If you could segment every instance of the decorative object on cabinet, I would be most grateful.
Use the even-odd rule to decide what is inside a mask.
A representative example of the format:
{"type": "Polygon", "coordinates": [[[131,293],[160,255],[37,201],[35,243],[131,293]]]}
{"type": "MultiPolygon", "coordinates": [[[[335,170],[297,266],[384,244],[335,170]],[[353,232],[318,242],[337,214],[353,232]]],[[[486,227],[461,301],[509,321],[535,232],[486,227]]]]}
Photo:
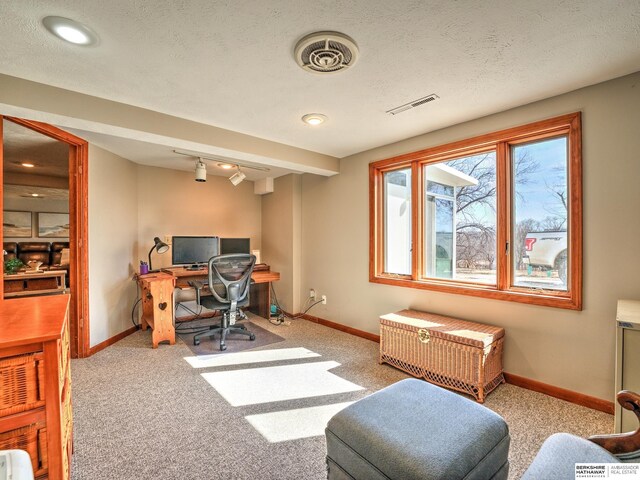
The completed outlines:
{"type": "Polygon", "coordinates": [[[4,261],[4,273],[8,274],[12,274],[16,273],[19,269],[23,267],[24,265],[21,260],[20,260],[16,258],[11,258],[4,261]]]}
{"type": "Polygon", "coordinates": [[[32,261],[27,262],[27,272],[41,272],[40,266],[44,263],[43,262],[35,260],[30,260],[32,261]]]}

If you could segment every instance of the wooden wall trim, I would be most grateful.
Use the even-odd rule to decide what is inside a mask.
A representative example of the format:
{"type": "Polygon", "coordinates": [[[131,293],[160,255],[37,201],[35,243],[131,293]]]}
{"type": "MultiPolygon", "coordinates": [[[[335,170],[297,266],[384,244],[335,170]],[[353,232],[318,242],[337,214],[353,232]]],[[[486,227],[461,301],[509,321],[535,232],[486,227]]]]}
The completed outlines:
{"type": "MultiPolygon", "coordinates": [[[[505,379],[507,383],[529,390],[535,391],[546,395],[610,414],[614,414],[614,402],[605,400],[595,397],[547,384],[541,382],[505,372],[505,379]]],[[[297,314],[296,316],[346,333],[380,343],[380,336],[375,334],[350,327],[321,318],[305,314],[297,314]]]]}
{"type": "Polygon", "coordinates": [[[541,382],[505,372],[505,379],[507,383],[523,388],[541,393],[579,405],[614,415],[614,402],[605,400],[595,397],[547,384],[541,382]]]}
{"type": "Polygon", "coordinates": [[[320,324],[340,331],[372,341],[379,343],[380,341],[380,337],[379,335],[364,331],[347,326],[324,319],[306,314],[297,314],[296,317],[303,318],[312,322],[320,324]]]}
{"type": "Polygon", "coordinates": [[[93,355],[98,352],[112,345],[126,337],[137,331],[139,327],[130,327],[130,328],[102,342],[94,346],[89,349],[89,356],[93,355]]]}

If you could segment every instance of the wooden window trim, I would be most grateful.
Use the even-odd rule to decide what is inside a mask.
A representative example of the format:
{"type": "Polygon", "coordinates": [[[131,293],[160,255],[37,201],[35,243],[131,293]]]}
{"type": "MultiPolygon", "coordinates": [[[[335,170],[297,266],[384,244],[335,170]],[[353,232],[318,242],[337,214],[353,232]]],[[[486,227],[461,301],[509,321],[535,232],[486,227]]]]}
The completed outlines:
{"type": "Polygon", "coordinates": [[[478,136],[374,162],[369,165],[369,194],[370,252],[369,281],[375,283],[399,286],[552,307],[576,310],[582,310],[582,179],[581,112],[569,114],[478,136]],[[455,280],[421,278],[423,234],[422,227],[422,168],[426,165],[464,156],[496,150],[496,182],[497,222],[496,241],[498,246],[511,245],[512,219],[512,196],[510,150],[511,146],[561,135],[567,135],[569,155],[567,160],[569,196],[570,200],[568,228],[570,258],[568,263],[569,273],[568,291],[538,290],[512,285],[513,271],[511,254],[505,255],[499,247],[496,269],[497,285],[485,285],[455,280]],[[387,274],[383,273],[384,259],[383,173],[411,166],[412,172],[412,275],[387,274]]]}

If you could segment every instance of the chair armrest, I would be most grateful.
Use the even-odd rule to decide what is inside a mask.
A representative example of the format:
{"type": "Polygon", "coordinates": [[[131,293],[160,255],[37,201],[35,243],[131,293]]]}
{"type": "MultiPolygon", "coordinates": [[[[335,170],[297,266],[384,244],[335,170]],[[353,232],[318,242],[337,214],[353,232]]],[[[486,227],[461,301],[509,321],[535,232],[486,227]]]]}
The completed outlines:
{"type": "MultiPolygon", "coordinates": [[[[634,432],[606,435],[598,435],[589,437],[588,439],[604,448],[615,455],[633,452],[640,450],[640,427],[634,432]]],[[[618,403],[625,409],[633,411],[640,422],[640,395],[630,391],[624,390],[618,393],[617,398],[618,403]]]]}

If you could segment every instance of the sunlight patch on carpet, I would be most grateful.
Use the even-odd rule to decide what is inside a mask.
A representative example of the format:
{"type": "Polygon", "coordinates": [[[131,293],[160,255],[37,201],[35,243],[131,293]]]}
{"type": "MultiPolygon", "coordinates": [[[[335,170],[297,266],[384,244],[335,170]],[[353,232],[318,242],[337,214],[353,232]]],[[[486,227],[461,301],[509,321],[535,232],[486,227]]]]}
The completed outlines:
{"type": "Polygon", "coordinates": [[[285,360],[312,358],[322,356],[305,348],[299,348],[288,348],[257,351],[251,351],[232,353],[219,355],[204,355],[188,357],[183,358],[194,368],[201,368],[227,366],[285,360]]]}
{"type": "Polygon", "coordinates": [[[303,364],[206,373],[201,374],[206,380],[211,385],[233,406],[241,406],[328,395],[363,390],[363,387],[343,379],[327,371],[341,365],[337,362],[331,361],[303,364]]]}
{"type": "Polygon", "coordinates": [[[272,443],[324,435],[326,426],[330,418],[338,412],[354,402],[344,402],[342,403],[295,409],[248,416],[244,418],[268,441],[272,443]]]}

